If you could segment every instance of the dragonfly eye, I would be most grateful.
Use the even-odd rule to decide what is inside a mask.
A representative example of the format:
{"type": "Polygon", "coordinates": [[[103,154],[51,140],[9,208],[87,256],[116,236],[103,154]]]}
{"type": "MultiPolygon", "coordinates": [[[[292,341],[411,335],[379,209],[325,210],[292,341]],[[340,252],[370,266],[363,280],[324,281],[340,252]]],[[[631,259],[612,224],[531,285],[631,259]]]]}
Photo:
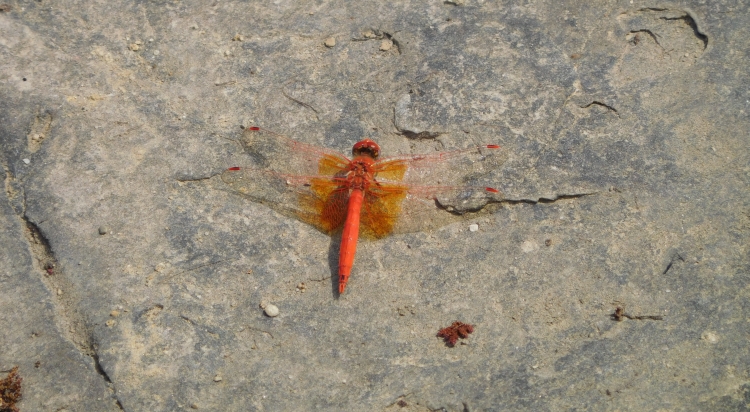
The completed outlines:
{"type": "Polygon", "coordinates": [[[377,159],[380,149],[378,144],[373,141],[369,139],[365,139],[353,145],[352,154],[355,156],[368,156],[377,159]]]}

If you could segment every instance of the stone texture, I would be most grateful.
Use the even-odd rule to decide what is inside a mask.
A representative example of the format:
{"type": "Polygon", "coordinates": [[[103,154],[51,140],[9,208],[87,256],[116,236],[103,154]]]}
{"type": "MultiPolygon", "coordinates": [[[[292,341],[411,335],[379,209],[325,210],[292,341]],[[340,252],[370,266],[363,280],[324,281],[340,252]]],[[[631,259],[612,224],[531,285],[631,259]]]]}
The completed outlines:
{"type": "Polygon", "coordinates": [[[437,410],[742,410],[750,405],[747,313],[750,309],[748,105],[748,5],[727,1],[630,2],[546,1],[533,2],[468,0],[459,2],[131,2],[22,2],[0,7],[0,140],[5,178],[0,288],[1,371],[19,364],[25,392],[21,410],[437,410]],[[386,154],[426,152],[482,143],[501,143],[509,159],[489,177],[506,196],[493,213],[431,231],[395,236],[361,245],[345,295],[335,295],[336,240],[231,192],[218,177],[224,168],[252,162],[239,144],[240,126],[259,125],[310,143],[344,151],[362,137],[376,138],[386,154]],[[474,333],[450,349],[435,333],[457,320],[474,325],[474,333]],[[618,305],[632,315],[663,315],[663,320],[611,320],[618,305]],[[263,315],[263,301],[284,308],[276,319],[263,315]]]}

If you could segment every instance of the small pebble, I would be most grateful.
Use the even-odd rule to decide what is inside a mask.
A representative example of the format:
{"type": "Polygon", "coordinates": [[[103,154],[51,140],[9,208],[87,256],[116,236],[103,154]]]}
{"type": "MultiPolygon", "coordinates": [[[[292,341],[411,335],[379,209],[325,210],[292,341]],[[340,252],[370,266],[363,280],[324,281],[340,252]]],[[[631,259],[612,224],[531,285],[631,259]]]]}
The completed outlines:
{"type": "Polygon", "coordinates": [[[377,37],[377,35],[371,30],[366,30],[363,34],[364,37],[369,39],[377,37]]]}
{"type": "Polygon", "coordinates": [[[713,344],[717,343],[719,341],[719,337],[715,332],[711,331],[706,331],[701,334],[701,339],[713,344]]]}
{"type": "Polygon", "coordinates": [[[115,323],[115,321],[111,319],[109,321],[108,319],[105,323],[107,327],[112,327],[115,323]]]}
{"type": "Polygon", "coordinates": [[[221,376],[217,374],[214,378],[213,377],[214,382],[218,382],[222,381],[222,377],[221,376]]]}
{"type": "Polygon", "coordinates": [[[324,45],[329,48],[331,48],[335,46],[336,45],[336,41],[334,37],[330,37],[325,40],[324,45]]]}
{"type": "Polygon", "coordinates": [[[22,159],[22,161],[26,164],[30,164],[30,159],[26,158],[22,159]]]}
{"type": "Polygon", "coordinates": [[[113,310],[110,312],[110,316],[112,317],[116,317],[119,316],[120,312],[117,310],[113,310]]]}
{"type": "Polygon", "coordinates": [[[110,232],[110,229],[106,226],[101,226],[98,228],[98,232],[100,235],[104,235],[110,232]]]}
{"type": "Polygon", "coordinates": [[[279,311],[278,307],[272,304],[269,304],[265,306],[264,311],[267,316],[271,317],[275,317],[279,315],[279,311]]]}
{"type": "Polygon", "coordinates": [[[140,49],[140,45],[139,45],[135,43],[131,43],[129,46],[129,49],[132,51],[138,51],[140,49]]]}
{"type": "Polygon", "coordinates": [[[479,228],[478,225],[479,224],[470,224],[469,226],[469,230],[472,232],[477,232],[479,228]]]}
{"type": "Polygon", "coordinates": [[[389,39],[383,39],[381,42],[380,47],[380,51],[387,51],[391,49],[393,45],[393,42],[389,39]]]}

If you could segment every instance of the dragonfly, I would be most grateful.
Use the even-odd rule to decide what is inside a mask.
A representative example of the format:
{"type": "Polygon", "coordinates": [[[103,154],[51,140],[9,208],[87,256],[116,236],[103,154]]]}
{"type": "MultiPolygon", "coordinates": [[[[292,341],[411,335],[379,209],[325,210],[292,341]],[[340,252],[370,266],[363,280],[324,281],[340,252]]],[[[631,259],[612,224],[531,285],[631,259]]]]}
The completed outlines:
{"type": "Polygon", "coordinates": [[[499,145],[489,144],[451,151],[381,157],[379,144],[368,138],[353,144],[351,158],[332,150],[300,142],[274,132],[253,126],[246,128],[240,141],[254,165],[229,167],[221,175],[222,181],[235,192],[276,211],[311,225],[330,236],[341,233],[338,267],[338,292],[344,294],[353,266],[359,237],[377,239],[396,233],[417,232],[434,228],[474,216],[487,205],[501,201],[503,196],[498,189],[476,183],[499,168],[506,156],[499,145]]]}

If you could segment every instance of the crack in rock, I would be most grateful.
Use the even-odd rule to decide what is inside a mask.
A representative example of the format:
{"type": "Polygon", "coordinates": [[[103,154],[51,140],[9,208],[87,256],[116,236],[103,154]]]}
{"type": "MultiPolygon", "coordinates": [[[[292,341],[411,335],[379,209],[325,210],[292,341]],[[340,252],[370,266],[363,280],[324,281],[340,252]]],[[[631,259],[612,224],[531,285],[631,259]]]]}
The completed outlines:
{"type": "Polygon", "coordinates": [[[52,246],[49,240],[37,223],[26,215],[26,197],[21,186],[11,186],[12,177],[6,166],[6,192],[10,192],[12,187],[13,197],[19,197],[21,201],[18,208],[14,208],[25,229],[24,233],[33,264],[43,283],[50,292],[50,298],[56,308],[55,323],[61,336],[72,343],[81,353],[91,359],[94,371],[104,379],[113,394],[114,399],[120,410],[125,410],[116,395],[116,390],[112,381],[101,365],[93,337],[91,324],[84,313],[79,309],[80,303],[75,287],[61,271],[52,246]]]}

